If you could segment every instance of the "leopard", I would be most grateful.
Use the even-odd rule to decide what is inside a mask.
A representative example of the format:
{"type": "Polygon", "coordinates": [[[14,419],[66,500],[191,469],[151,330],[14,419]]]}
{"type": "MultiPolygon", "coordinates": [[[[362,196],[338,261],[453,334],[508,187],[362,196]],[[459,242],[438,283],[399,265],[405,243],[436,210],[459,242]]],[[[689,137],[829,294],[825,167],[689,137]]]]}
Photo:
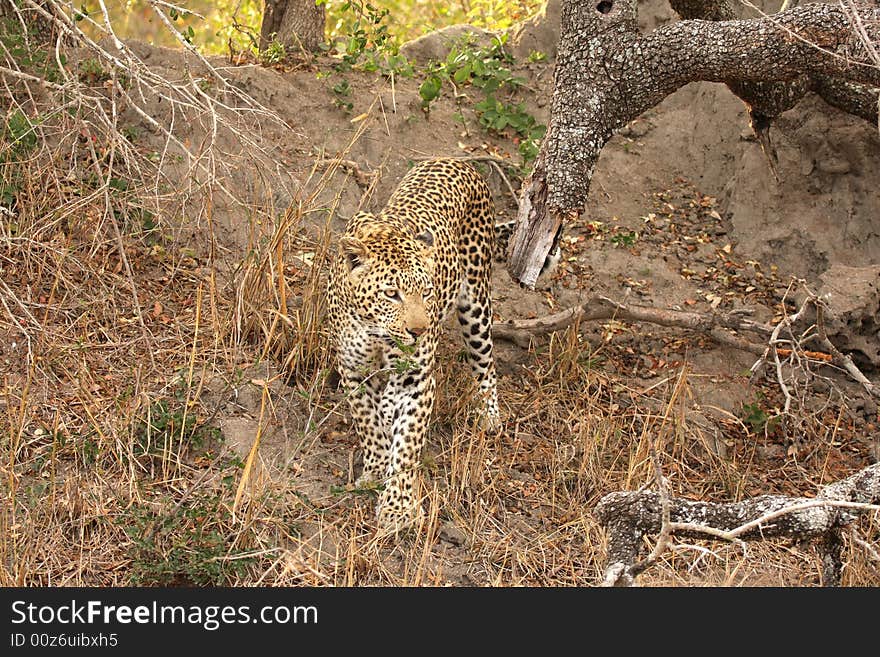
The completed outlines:
{"type": "Polygon", "coordinates": [[[401,179],[380,212],[358,212],[350,217],[331,256],[327,293],[329,330],[334,346],[337,373],[363,456],[362,472],[355,482],[357,488],[371,487],[379,492],[376,510],[379,528],[396,531],[413,526],[422,515],[418,493],[420,481],[419,465],[432,420],[436,388],[437,350],[444,324],[455,309],[475,385],[479,430],[496,433],[502,428],[491,328],[493,314],[490,291],[495,211],[490,187],[479,172],[468,162],[450,158],[435,158],[415,164],[401,179]]]}

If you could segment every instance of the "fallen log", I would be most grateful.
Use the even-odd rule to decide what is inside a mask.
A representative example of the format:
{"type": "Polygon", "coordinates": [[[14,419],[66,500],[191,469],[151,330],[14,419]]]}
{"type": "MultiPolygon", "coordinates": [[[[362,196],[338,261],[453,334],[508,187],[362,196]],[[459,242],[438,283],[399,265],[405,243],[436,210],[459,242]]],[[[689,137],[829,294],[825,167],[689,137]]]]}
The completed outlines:
{"type": "Polygon", "coordinates": [[[841,580],[842,562],[842,530],[867,511],[880,511],[880,463],[875,463],[843,480],[824,486],[814,498],[764,495],[732,503],[715,503],[668,497],[661,492],[648,491],[634,492],[619,491],[605,495],[596,506],[595,515],[608,532],[608,551],[603,586],[628,586],[633,584],[636,576],[652,564],[653,560],[636,561],[643,544],[643,536],[656,533],[667,539],[672,536],[715,539],[738,542],[764,540],[779,537],[815,542],[822,558],[822,581],[824,586],[838,586],[841,580]]]}

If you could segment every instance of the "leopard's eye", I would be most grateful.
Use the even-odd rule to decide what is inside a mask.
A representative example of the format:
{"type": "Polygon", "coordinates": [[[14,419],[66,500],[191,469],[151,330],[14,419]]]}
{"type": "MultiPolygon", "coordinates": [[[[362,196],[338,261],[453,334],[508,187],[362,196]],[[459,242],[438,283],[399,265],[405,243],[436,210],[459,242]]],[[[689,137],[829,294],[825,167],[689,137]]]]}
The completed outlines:
{"type": "Polygon", "coordinates": [[[385,296],[390,299],[396,301],[401,301],[402,299],[399,290],[393,288],[389,288],[384,290],[385,296]]]}
{"type": "Polygon", "coordinates": [[[434,297],[434,288],[432,287],[428,287],[430,288],[426,288],[423,292],[423,297],[426,301],[434,297]]]}

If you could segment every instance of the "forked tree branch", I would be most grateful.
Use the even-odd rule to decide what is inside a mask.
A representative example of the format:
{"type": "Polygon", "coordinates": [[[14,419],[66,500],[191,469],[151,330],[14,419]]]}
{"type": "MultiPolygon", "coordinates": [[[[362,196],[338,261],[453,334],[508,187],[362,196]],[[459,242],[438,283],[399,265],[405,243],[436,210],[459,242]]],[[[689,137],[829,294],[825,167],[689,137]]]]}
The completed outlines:
{"type": "Polygon", "coordinates": [[[548,129],[532,174],[523,185],[516,229],[509,243],[508,270],[514,280],[532,289],[564,222],[582,211],[585,206],[595,165],[606,142],[621,127],[687,83],[701,80],[727,83],[762,110],[752,117],[776,113],[788,107],[811,86],[821,87],[842,106],[851,98],[853,113],[874,113],[880,76],[870,45],[880,39],[880,8],[874,1],[851,6],[815,3],[763,18],[746,20],[718,20],[725,12],[705,10],[716,3],[679,0],[677,4],[683,14],[706,14],[711,20],[685,20],[665,25],[641,37],[637,29],[635,0],[607,0],[597,4],[563,0],[554,92],[548,129]]]}

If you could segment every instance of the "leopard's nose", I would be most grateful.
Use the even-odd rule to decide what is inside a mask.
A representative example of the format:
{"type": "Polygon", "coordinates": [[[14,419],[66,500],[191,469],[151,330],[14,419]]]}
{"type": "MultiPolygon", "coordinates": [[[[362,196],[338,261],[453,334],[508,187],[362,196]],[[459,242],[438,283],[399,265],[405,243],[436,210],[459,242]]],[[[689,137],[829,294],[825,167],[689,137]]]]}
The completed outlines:
{"type": "Polygon", "coordinates": [[[407,330],[410,335],[414,338],[418,338],[420,336],[425,332],[426,328],[424,327],[417,327],[413,328],[408,328],[407,330]]]}

